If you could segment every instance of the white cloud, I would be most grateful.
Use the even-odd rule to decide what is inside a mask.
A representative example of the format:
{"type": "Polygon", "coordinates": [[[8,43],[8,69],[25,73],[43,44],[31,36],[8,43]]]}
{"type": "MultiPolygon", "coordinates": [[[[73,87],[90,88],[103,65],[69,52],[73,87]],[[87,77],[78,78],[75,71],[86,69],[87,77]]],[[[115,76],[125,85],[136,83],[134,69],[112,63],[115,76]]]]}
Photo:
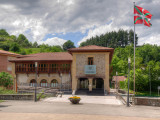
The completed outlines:
{"type": "MultiPolygon", "coordinates": [[[[89,30],[87,36],[86,35],[83,39],[82,37],[82,40],[78,42],[78,45],[80,45],[80,44],[88,39],[93,38],[91,37],[101,36],[99,35],[104,34],[108,32],[115,31],[119,31],[117,30],[121,29],[115,26],[114,25],[114,21],[113,21],[109,24],[101,25],[92,29],[89,30]]],[[[123,28],[125,30],[129,30],[129,27],[125,26],[121,26],[121,28],[123,28]]]]}
{"type": "Polygon", "coordinates": [[[52,46],[53,45],[58,45],[62,46],[67,40],[62,39],[57,37],[52,37],[54,38],[49,38],[45,41],[39,41],[38,44],[44,44],[42,43],[47,44],[52,46]]]}
{"type": "MultiPolygon", "coordinates": [[[[17,35],[21,33],[26,35],[29,40],[33,42],[38,40],[38,42],[42,41],[47,34],[54,34],[52,35],[61,34],[66,34],[70,32],[81,32],[83,35],[89,29],[87,36],[84,37],[78,44],[83,41],[84,41],[92,36],[100,35],[113,30],[121,28],[128,29],[133,29],[133,2],[126,0],[121,1],[117,0],[59,0],[55,1],[51,0],[37,0],[39,1],[31,0],[6,0],[4,1],[0,1],[0,11],[4,11],[0,15],[0,28],[4,28],[11,34],[17,35]],[[112,20],[112,24],[106,25],[106,22],[112,20]]],[[[152,13],[153,15],[151,22],[154,25],[151,27],[152,31],[150,32],[144,27],[136,27],[136,31],[139,37],[139,41],[152,41],[149,39],[158,39],[160,28],[159,26],[160,22],[159,10],[160,12],[160,0],[147,0],[143,1],[139,0],[136,0],[137,5],[143,7],[152,13]],[[148,37],[144,37],[143,33],[148,33],[148,37]],[[154,36],[158,36],[153,38],[153,32],[154,36]]],[[[138,44],[142,44],[141,42],[138,44]]],[[[159,42],[156,43],[159,44],[159,42]]]]}

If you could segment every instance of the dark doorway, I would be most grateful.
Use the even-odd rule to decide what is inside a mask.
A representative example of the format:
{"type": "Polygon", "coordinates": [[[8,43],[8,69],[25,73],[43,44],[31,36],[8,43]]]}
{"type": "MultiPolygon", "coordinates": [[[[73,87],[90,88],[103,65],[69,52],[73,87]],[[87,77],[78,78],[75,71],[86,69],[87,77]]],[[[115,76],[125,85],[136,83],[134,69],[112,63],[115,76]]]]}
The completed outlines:
{"type": "Polygon", "coordinates": [[[89,81],[87,78],[80,78],[79,81],[79,88],[82,89],[88,89],[89,81]]]}
{"type": "Polygon", "coordinates": [[[104,80],[101,78],[94,78],[93,81],[93,85],[95,89],[103,89],[104,87],[104,80]]]}

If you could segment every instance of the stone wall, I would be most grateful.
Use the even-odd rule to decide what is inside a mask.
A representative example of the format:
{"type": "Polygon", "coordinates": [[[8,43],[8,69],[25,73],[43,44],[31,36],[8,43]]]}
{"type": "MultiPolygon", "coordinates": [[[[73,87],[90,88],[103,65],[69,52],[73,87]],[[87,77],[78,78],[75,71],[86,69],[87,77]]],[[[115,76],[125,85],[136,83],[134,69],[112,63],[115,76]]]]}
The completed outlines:
{"type": "Polygon", "coordinates": [[[152,97],[153,98],[147,97],[135,97],[135,101],[134,99],[135,103],[135,105],[139,105],[152,106],[156,106],[160,107],[160,98],[156,98],[152,97]]]}
{"type": "Polygon", "coordinates": [[[105,75],[105,54],[77,54],[76,57],[76,75],[79,76],[86,76],[84,72],[84,69],[85,65],[88,65],[88,57],[94,57],[94,65],[96,65],[96,76],[100,76],[104,77],[105,75]]]}
{"type": "Polygon", "coordinates": [[[0,95],[0,100],[34,100],[34,95],[28,94],[30,95],[25,94],[25,95],[20,94],[17,94],[13,95],[0,95]]]}
{"type": "Polygon", "coordinates": [[[90,89],[92,84],[92,80],[95,78],[102,78],[104,81],[104,90],[108,93],[110,92],[109,83],[109,54],[111,53],[107,52],[74,52],[76,53],[72,53],[73,57],[72,66],[72,88],[73,92],[77,90],[78,87],[77,86],[79,83],[79,78],[88,78],[90,87],[89,89],[91,90],[93,89],[90,89]],[[84,73],[85,65],[88,65],[88,57],[93,57],[93,64],[96,65],[96,73],[95,75],[91,74],[93,75],[87,75],[84,73]]]}
{"type": "MultiPolygon", "coordinates": [[[[40,81],[44,79],[47,80],[48,83],[51,83],[52,80],[55,79],[59,82],[57,83],[61,83],[61,79],[59,75],[60,74],[49,74],[51,75],[45,74],[39,74],[38,73],[37,78],[38,83],[42,82],[40,81]]],[[[18,84],[23,83],[30,83],[31,80],[36,78],[36,75],[34,74],[29,74],[27,75],[26,73],[20,74],[21,73],[17,74],[17,80],[18,84]]],[[[70,81],[71,81],[70,75],[65,73],[66,74],[62,74],[62,83],[66,83],[70,81]]]]}

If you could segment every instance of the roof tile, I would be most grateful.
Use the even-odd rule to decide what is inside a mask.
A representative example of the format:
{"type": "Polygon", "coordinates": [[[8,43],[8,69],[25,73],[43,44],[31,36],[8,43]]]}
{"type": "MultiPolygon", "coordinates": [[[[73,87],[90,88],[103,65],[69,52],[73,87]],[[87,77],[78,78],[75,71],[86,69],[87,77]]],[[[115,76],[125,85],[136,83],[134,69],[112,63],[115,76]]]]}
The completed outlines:
{"type": "Polygon", "coordinates": [[[53,52],[55,53],[51,52],[53,53],[41,53],[26,55],[24,55],[13,60],[10,61],[72,61],[72,55],[67,52],[53,52]]]}

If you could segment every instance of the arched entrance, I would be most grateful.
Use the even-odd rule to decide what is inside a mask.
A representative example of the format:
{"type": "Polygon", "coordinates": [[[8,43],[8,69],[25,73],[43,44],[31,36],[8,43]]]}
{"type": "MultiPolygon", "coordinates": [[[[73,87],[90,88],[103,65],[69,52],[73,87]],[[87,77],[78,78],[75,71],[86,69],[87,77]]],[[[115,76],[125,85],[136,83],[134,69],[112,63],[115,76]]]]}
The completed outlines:
{"type": "Polygon", "coordinates": [[[101,78],[94,78],[93,81],[93,89],[104,89],[104,80],[101,78]]]}
{"type": "Polygon", "coordinates": [[[30,86],[35,87],[36,83],[37,83],[35,79],[32,79],[30,82],[30,86]]]}
{"type": "Polygon", "coordinates": [[[89,80],[86,78],[80,78],[79,81],[79,89],[88,89],[89,87],[89,80]]]}

